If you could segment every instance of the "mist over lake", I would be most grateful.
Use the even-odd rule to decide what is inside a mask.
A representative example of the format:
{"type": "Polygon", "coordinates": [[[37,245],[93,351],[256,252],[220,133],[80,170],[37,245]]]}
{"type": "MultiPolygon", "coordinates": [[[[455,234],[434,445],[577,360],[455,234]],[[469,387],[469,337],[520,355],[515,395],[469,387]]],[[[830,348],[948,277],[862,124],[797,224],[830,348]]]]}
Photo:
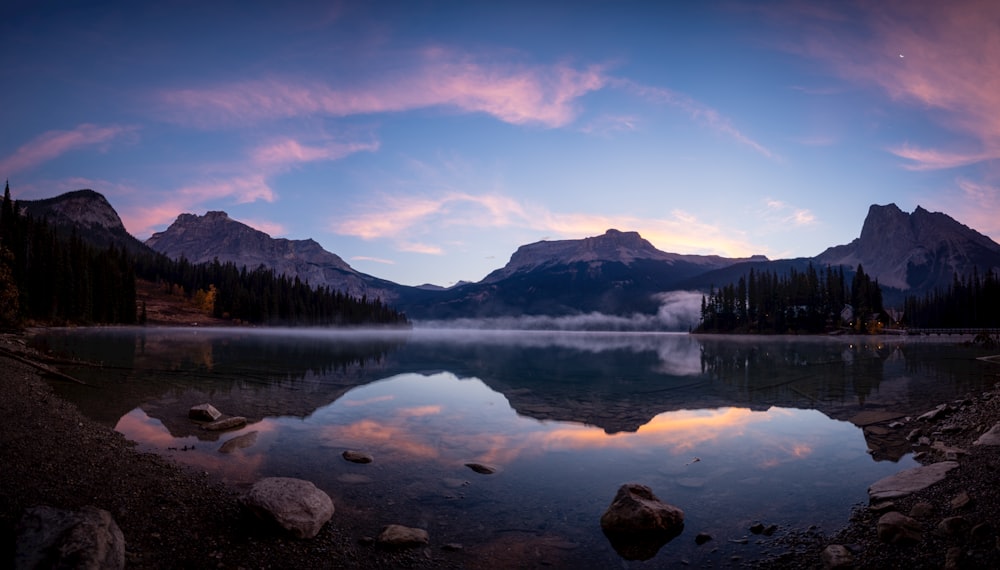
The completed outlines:
{"type": "Polygon", "coordinates": [[[60,368],[88,384],[57,383],[56,390],[87,414],[138,442],[140,450],[161,454],[242,488],[267,475],[310,479],[333,498],[339,516],[364,521],[374,536],[384,524],[397,523],[427,529],[433,547],[458,542],[466,551],[516,566],[537,564],[660,567],[681,562],[718,565],[735,556],[760,557],[776,547],[770,539],[748,531],[755,522],[778,526],[777,534],[814,525],[830,533],[847,523],[852,506],[867,501],[866,488],[877,479],[914,465],[904,434],[863,428],[872,417],[915,416],[938,404],[993,385],[997,365],[975,359],[985,352],[955,342],[871,337],[708,337],[683,334],[449,330],[349,331],[125,328],[39,331],[31,341],[36,347],[80,364],[60,368]],[[601,532],[599,518],[621,484],[639,482],[685,512],[685,530],[647,560],[624,560],[601,532]],[[208,433],[186,417],[190,406],[208,402],[227,415],[246,416],[249,424],[238,430],[208,433]],[[374,457],[371,464],[345,462],[344,450],[360,450],[374,457]],[[471,463],[492,467],[493,474],[480,474],[467,467],[471,463]],[[704,531],[714,540],[699,547],[693,537],[704,531]]]}

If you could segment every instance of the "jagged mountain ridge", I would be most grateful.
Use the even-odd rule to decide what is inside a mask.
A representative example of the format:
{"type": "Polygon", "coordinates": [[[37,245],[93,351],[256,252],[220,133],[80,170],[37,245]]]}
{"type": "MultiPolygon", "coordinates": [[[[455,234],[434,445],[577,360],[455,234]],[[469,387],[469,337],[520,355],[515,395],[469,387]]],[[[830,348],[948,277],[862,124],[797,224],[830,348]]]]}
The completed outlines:
{"type": "Polygon", "coordinates": [[[182,214],[164,231],[155,233],[145,242],[147,246],[174,259],[185,258],[192,263],[231,262],[238,266],[254,269],[262,265],[286,276],[297,277],[315,287],[324,286],[358,297],[379,298],[389,303],[396,298],[398,285],[356,271],[340,257],[324,249],[314,239],[294,240],[275,238],[229,217],[224,211],[210,211],[202,216],[188,213],[182,214]]]}
{"type": "Polygon", "coordinates": [[[863,266],[866,273],[877,278],[882,285],[916,293],[946,288],[952,281],[954,275],[965,276],[977,271],[1000,270],[1000,245],[988,237],[960,223],[943,213],[929,212],[918,205],[912,214],[904,213],[894,203],[883,206],[871,205],[859,237],[848,244],[829,248],[814,258],[817,263],[825,265],[863,266]]]}
{"type": "MultiPolygon", "coordinates": [[[[380,297],[418,320],[531,315],[570,315],[594,312],[623,315],[656,313],[659,303],[656,294],[679,289],[705,289],[734,282],[751,268],[783,273],[809,265],[842,265],[849,275],[858,264],[881,283],[894,304],[908,294],[920,294],[949,285],[954,276],[1000,269],[1000,244],[941,213],[933,213],[919,207],[909,215],[893,204],[871,206],[859,237],[848,244],[829,248],[815,257],[771,261],[761,255],[742,259],[669,253],[658,250],[636,232],[609,231],[602,235],[576,240],[541,241],[519,247],[507,264],[477,283],[465,283],[449,288],[431,286],[407,287],[358,272],[336,255],[326,251],[316,241],[276,239],[230,218],[223,212],[210,212],[203,216],[183,214],[165,231],[150,237],[150,244],[174,257],[183,255],[192,262],[219,260],[255,267],[261,264],[316,285],[323,284],[356,296],[380,297]]],[[[93,243],[146,250],[145,246],[126,232],[114,208],[96,191],[82,190],[43,200],[18,202],[18,207],[33,215],[86,230],[78,233],[93,243]]]]}

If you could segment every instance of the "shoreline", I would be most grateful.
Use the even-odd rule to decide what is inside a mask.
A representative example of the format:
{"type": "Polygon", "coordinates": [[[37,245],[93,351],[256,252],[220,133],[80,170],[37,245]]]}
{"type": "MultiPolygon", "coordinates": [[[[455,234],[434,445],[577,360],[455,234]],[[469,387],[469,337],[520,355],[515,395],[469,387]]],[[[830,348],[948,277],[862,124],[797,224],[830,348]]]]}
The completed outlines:
{"type": "MultiPolygon", "coordinates": [[[[117,432],[82,415],[73,405],[57,397],[38,369],[0,353],[0,465],[0,534],[4,537],[0,552],[3,567],[14,567],[18,522],[27,508],[41,505],[74,510],[90,505],[110,512],[125,536],[125,566],[129,568],[284,568],[343,567],[366,568],[408,567],[413,568],[473,568],[483,564],[459,552],[446,552],[439,548],[387,550],[364,543],[363,537],[372,535],[373,529],[350,527],[351,521],[335,515],[314,539],[298,540],[262,528],[242,509],[240,493],[202,472],[197,472],[152,453],[138,452],[136,445],[117,432]]],[[[30,359],[30,355],[18,335],[2,335],[0,345],[30,359]]]]}
{"type": "MultiPolygon", "coordinates": [[[[499,561],[479,559],[466,551],[446,551],[438,547],[388,551],[372,546],[367,539],[379,530],[360,527],[336,513],[316,538],[302,542],[259,529],[244,513],[237,490],[156,454],[139,452],[123,435],[82,415],[74,406],[56,397],[43,370],[0,353],[0,412],[4,421],[0,442],[0,529],[8,539],[0,549],[0,559],[14,559],[16,524],[26,508],[43,505],[74,509],[90,505],[109,511],[125,533],[127,567],[158,568],[170,566],[236,568],[347,566],[362,568],[407,567],[416,568],[489,567],[499,561]]],[[[1000,528],[1000,491],[994,483],[1000,479],[1000,447],[973,446],[971,442],[1000,421],[1000,388],[947,403],[954,409],[932,421],[910,418],[875,426],[904,434],[918,428],[929,441],[914,448],[923,464],[943,460],[942,448],[962,450],[959,467],[944,481],[887,506],[857,505],[846,528],[828,537],[807,529],[786,529],[763,541],[771,552],[781,552],[769,558],[742,560],[744,566],[790,568],[823,568],[822,550],[831,544],[843,544],[854,554],[856,568],[899,567],[942,568],[949,550],[968,567],[1000,567],[997,533],[1000,528]],[[932,504],[931,513],[920,520],[924,539],[916,544],[886,545],[877,538],[876,520],[889,509],[908,514],[918,501],[932,504]],[[935,530],[940,521],[950,516],[965,516],[971,528],[985,523],[991,531],[943,536],[935,530]],[[963,491],[972,498],[971,504],[952,510],[951,501],[963,491]]],[[[3,335],[0,346],[28,359],[44,363],[44,358],[25,348],[22,335],[3,335]]]]}

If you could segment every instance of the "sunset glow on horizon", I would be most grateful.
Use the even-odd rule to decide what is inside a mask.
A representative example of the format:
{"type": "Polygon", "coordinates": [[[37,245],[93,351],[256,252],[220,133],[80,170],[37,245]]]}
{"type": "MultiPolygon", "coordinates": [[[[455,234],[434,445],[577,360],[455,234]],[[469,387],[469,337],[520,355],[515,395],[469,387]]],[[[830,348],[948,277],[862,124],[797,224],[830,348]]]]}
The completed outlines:
{"type": "Polygon", "coordinates": [[[870,204],[896,203],[902,210],[938,210],[997,240],[1000,231],[1000,39],[995,30],[1000,4],[986,0],[853,2],[552,2],[540,3],[378,2],[199,3],[182,1],[43,4],[14,0],[0,8],[5,86],[1,109],[0,170],[15,199],[40,199],[87,187],[106,195],[131,233],[143,241],[182,214],[220,210],[275,237],[315,240],[360,271],[407,285],[480,280],[528,242],[598,236],[610,228],[638,232],[661,250],[678,253],[781,258],[811,256],[857,237],[870,204]]]}

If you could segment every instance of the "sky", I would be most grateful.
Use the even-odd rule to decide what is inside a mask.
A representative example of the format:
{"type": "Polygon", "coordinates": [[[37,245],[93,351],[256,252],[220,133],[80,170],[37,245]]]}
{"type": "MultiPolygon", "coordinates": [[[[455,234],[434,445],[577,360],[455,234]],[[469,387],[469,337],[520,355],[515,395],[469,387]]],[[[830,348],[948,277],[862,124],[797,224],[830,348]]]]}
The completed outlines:
{"type": "Polygon", "coordinates": [[[128,231],[141,240],[167,228],[179,214],[219,210],[274,237],[315,240],[360,271],[407,285],[477,281],[506,263],[519,246],[541,240],[580,239],[614,229],[638,232],[660,250],[677,253],[780,258],[811,256],[857,237],[871,203],[943,212],[998,241],[1000,229],[1000,1],[771,2],[516,2],[295,2],[212,1],[104,2],[5,0],[0,9],[0,172],[15,199],[42,199],[85,187],[101,192],[118,211],[128,231]]]}

